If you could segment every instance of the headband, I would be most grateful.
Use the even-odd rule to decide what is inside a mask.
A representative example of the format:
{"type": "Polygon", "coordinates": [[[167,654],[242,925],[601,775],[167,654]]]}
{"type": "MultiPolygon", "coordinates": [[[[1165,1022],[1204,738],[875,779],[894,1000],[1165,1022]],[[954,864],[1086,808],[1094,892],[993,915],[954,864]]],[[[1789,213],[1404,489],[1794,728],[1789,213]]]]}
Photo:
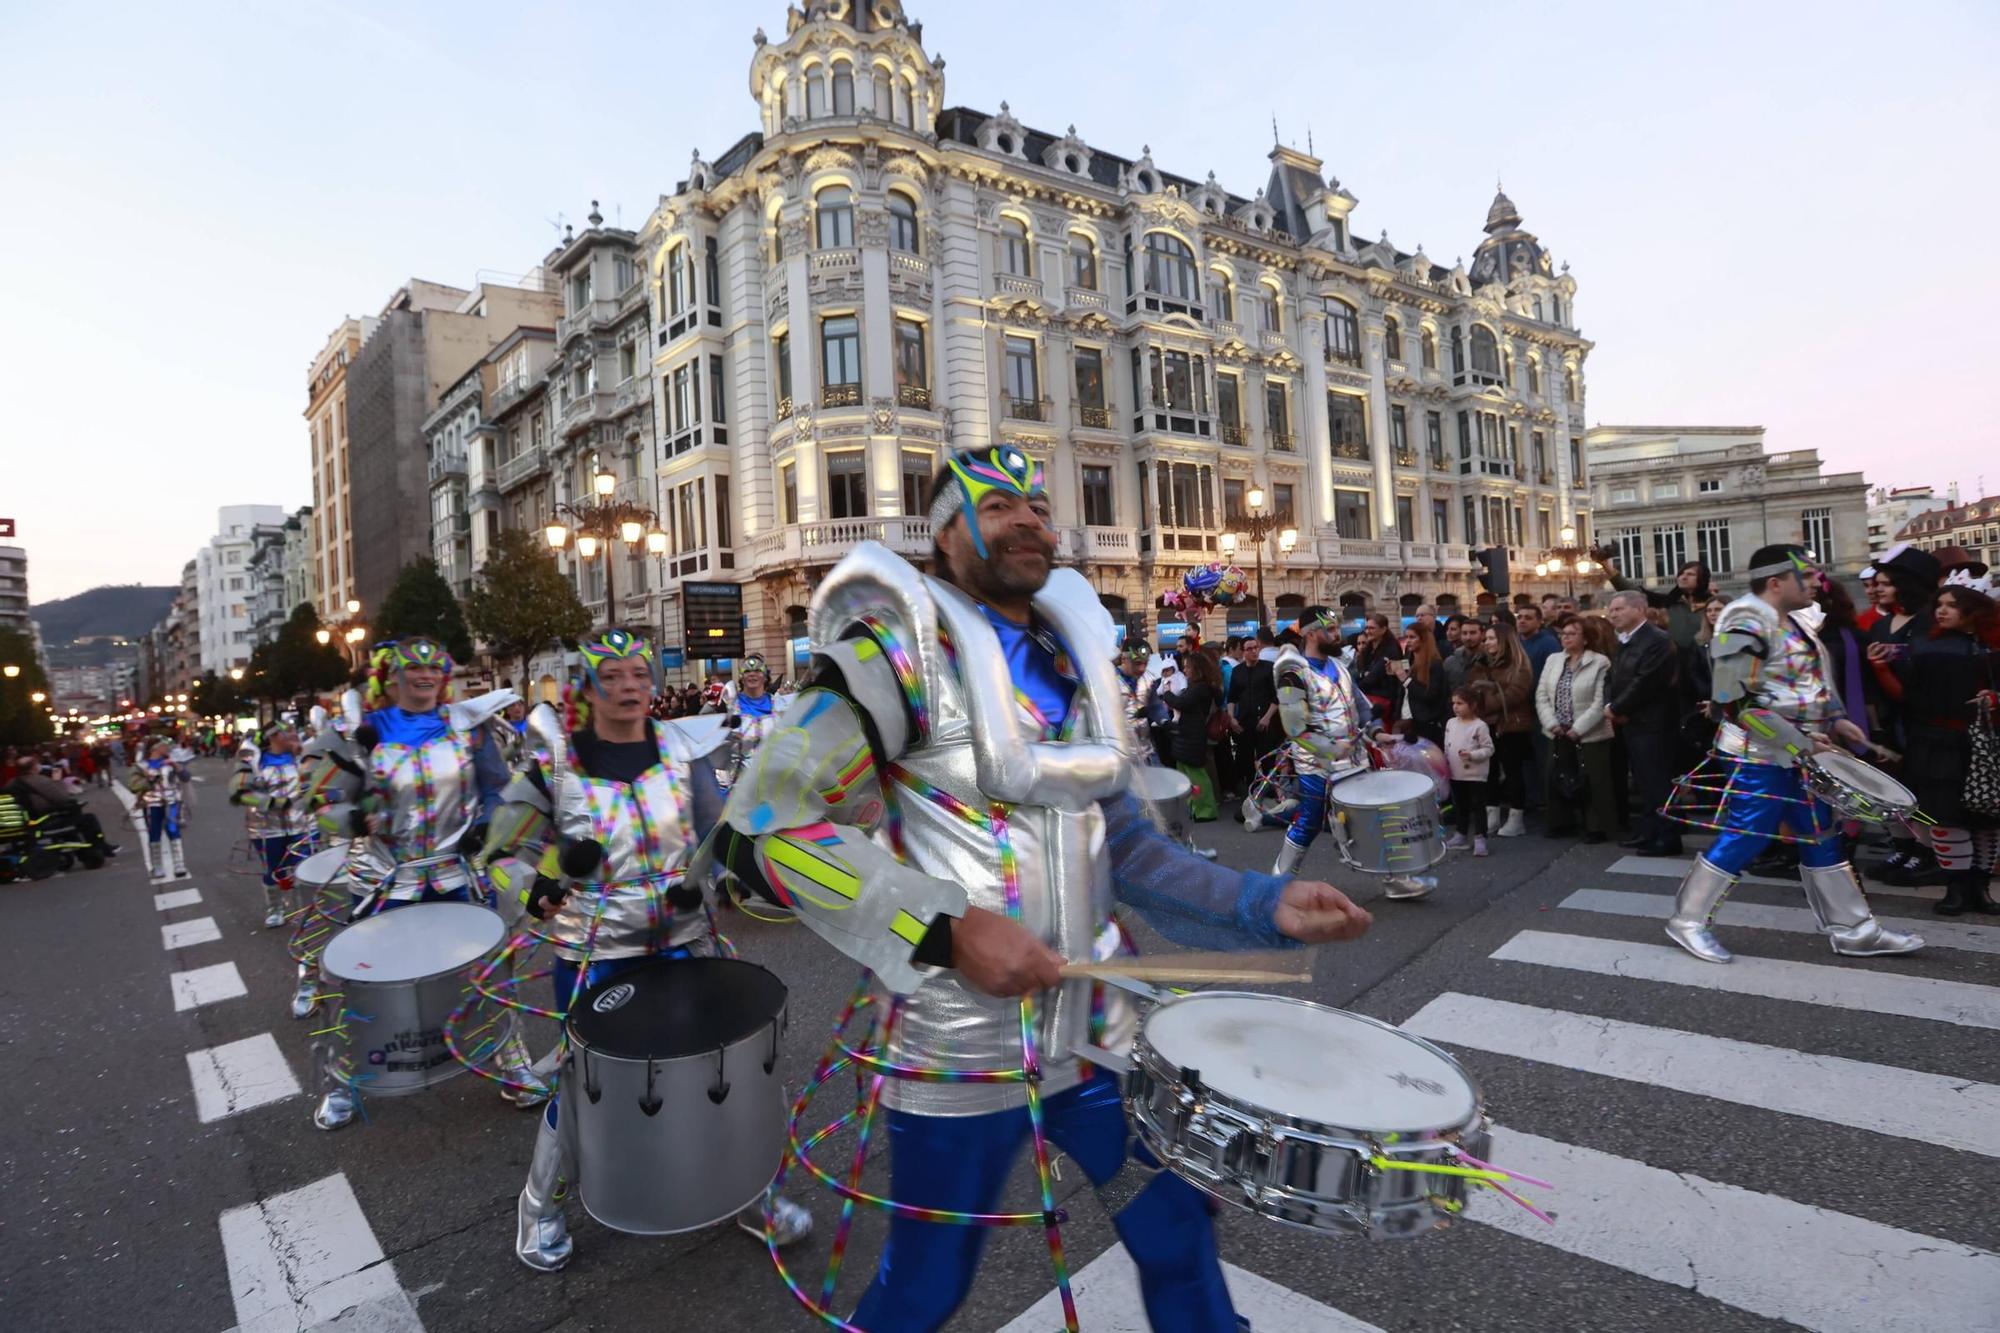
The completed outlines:
{"type": "Polygon", "coordinates": [[[1746,579],[1756,579],[1773,577],[1795,572],[1802,576],[1816,571],[1816,567],[1799,553],[1795,552],[1787,555],[1783,561],[1753,567],[1746,572],[1746,579]]]}
{"type": "MultiPolygon", "coordinates": [[[[967,451],[946,457],[945,466],[952,480],[941,488],[927,515],[935,535],[963,510],[975,512],[983,496],[995,491],[1031,498],[1047,495],[1043,467],[1017,447],[1002,444],[983,451],[967,451]]],[[[983,558],[989,555],[977,522],[967,524],[976,553],[983,558]]]]}
{"type": "Polygon", "coordinates": [[[583,673],[594,688],[597,684],[597,674],[602,665],[614,660],[637,659],[646,663],[649,669],[657,673],[657,661],[650,641],[645,637],[623,629],[610,629],[578,642],[578,650],[582,660],[583,673]]]}
{"type": "Polygon", "coordinates": [[[769,671],[765,661],[761,655],[752,653],[745,656],[739,661],[738,676],[754,671],[768,675],[769,671]]]}
{"type": "Polygon", "coordinates": [[[373,653],[375,664],[383,671],[400,671],[415,667],[429,667],[438,669],[448,676],[453,672],[454,664],[448,652],[435,640],[424,636],[377,643],[373,653]]]}

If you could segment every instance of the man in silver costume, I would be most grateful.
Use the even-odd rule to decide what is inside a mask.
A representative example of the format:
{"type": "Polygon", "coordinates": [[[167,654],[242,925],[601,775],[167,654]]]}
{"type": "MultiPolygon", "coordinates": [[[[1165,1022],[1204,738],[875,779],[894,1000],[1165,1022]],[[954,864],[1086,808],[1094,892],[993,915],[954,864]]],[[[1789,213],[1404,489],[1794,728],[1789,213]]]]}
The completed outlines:
{"type": "Polygon", "coordinates": [[[1731,774],[1717,822],[1723,830],[1682,881],[1666,932],[1681,947],[1706,962],[1729,963],[1733,955],[1715,938],[1709,922],[1751,860],[1786,826],[1799,847],[1800,875],[1808,901],[1835,954],[1853,956],[1909,953],[1923,947],[1921,936],[1882,927],[1869,910],[1857,872],[1844,854],[1834,811],[1807,791],[1798,771],[1801,759],[1845,741],[1866,747],[1866,733],[1844,714],[1821,643],[1801,613],[1814,604],[1815,569],[1801,547],[1773,544],[1753,553],[1748,592],[1722,609],[1712,635],[1713,700],[1724,713],[1710,760],[1731,774]]]}
{"type": "Polygon", "coordinates": [[[311,850],[312,823],[299,759],[298,733],[281,723],[266,730],[255,742],[245,742],[230,782],[230,801],[245,808],[247,832],[262,863],[267,929],[285,925],[294,868],[311,850]]]}
{"type": "MultiPolygon", "coordinates": [[[[515,698],[511,690],[490,692],[470,704],[446,704],[452,660],[442,645],[429,638],[415,637],[379,644],[372,654],[368,701],[373,707],[361,718],[351,738],[361,751],[362,778],[350,805],[333,811],[332,820],[352,835],[345,869],[356,900],[350,920],[420,902],[484,902],[487,895],[467,858],[478,848],[480,826],[500,784],[481,782],[474,752],[489,741],[484,726],[515,698]]],[[[337,1051],[331,1043],[318,1052],[322,1093],[313,1118],[319,1129],[334,1130],[351,1123],[357,1109],[351,1084],[337,1071],[337,1051]]],[[[505,1065],[526,1067],[525,1052],[516,1039],[501,1053],[505,1065]]]]}
{"type": "MultiPolygon", "coordinates": [[[[1108,616],[1081,574],[1051,568],[1054,542],[1041,468],[1017,448],[1007,445],[950,456],[932,489],[937,575],[928,578],[878,544],[862,543],[820,583],[809,616],[816,672],[730,792],[722,825],[703,846],[695,873],[709,869],[788,909],[902,1000],[886,1056],[898,1064],[958,1073],[1024,1069],[1023,997],[1029,997],[1044,1132],[1088,1173],[1136,1264],[1148,1316],[1158,1333],[1233,1333],[1241,1327],[1224,1284],[1204,1196],[1129,1147],[1117,1080],[1092,1056],[1126,1046],[1137,1021],[1122,991],[1104,987],[1094,1015],[1092,982],[1063,978],[1061,967],[1126,951],[1114,907],[1136,908],[1176,943],[1239,947],[1356,938],[1370,918],[1330,886],[1214,867],[1156,831],[1130,792],[1134,771],[1108,616]]],[[[962,1214],[991,1211],[1030,1127],[1022,1083],[888,1079],[883,1092],[891,1145],[890,1197],[900,1203],[962,1214]]],[[[917,1220],[897,1212],[876,1278],[851,1319],[873,1333],[916,1333],[941,1327],[962,1300],[976,1268],[984,1229],[917,1220]]]]}
{"type": "MultiPolygon", "coordinates": [[[[686,879],[688,858],[721,812],[722,798],[713,764],[729,734],[722,726],[650,720],[647,707],[658,688],[658,659],[645,636],[612,628],[579,642],[580,671],[569,697],[573,723],[565,729],[549,705],[540,705],[528,720],[528,762],[503,793],[486,849],[497,891],[517,894],[555,946],[554,1009],[566,1012],[577,993],[649,958],[714,954],[713,926],[701,888],[686,879]]],[[[528,1176],[517,1202],[517,1256],[529,1267],[550,1273],[564,1267],[574,1251],[558,1193],[562,1180],[575,1174],[574,1116],[562,1116],[558,1098],[551,1098],[539,1126],[528,1176]]],[[[778,1243],[800,1240],[811,1230],[811,1213],[788,1200],[773,1200],[778,1243]]],[[[760,1239],[764,1236],[761,1203],[739,1214],[737,1225],[760,1239]]]]}
{"type": "MultiPolygon", "coordinates": [[[[1304,648],[1280,647],[1274,666],[1278,712],[1290,744],[1299,793],[1298,805],[1272,869],[1277,876],[1297,873],[1312,842],[1325,827],[1332,789],[1342,780],[1372,769],[1364,739],[1372,719],[1368,701],[1356,688],[1347,668],[1338,661],[1339,639],[1337,613],[1323,606],[1306,608],[1298,624],[1304,648]]],[[[1426,876],[1386,876],[1386,897],[1401,900],[1423,899],[1435,886],[1435,880],[1426,876]]]]}

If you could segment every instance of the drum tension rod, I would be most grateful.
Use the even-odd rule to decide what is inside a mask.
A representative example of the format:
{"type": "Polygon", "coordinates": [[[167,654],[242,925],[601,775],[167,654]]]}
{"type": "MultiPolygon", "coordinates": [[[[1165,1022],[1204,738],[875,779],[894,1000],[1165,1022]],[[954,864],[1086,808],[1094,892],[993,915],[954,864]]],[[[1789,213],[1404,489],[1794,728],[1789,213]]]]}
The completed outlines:
{"type": "Polygon", "coordinates": [[[647,1117],[654,1116],[662,1107],[663,1101],[657,1094],[655,1086],[657,1071],[656,1063],[650,1057],[647,1062],[647,1078],[644,1096],[639,1100],[639,1107],[647,1117]]]}
{"type": "Polygon", "coordinates": [[[725,1048],[718,1048],[715,1053],[716,1061],[716,1076],[714,1085],[707,1092],[709,1100],[714,1104],[720,1105],[728,1096],[732,1085],[724,1078],[725,1066],[725,1048]]]}

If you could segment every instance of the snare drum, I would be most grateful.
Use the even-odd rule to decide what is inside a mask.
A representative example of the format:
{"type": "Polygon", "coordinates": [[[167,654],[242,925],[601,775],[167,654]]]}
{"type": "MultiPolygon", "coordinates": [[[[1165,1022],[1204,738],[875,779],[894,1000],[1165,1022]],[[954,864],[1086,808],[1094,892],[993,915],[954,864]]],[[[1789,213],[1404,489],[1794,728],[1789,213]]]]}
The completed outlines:
{"type": "Polygon", "coordinates": [[[1265,994],[1211,991],[1171,999],[1145,1014],[1134,1042],[1126,1103],[1141,1141],[1168,1169],[1205,1192],[1262,1216],[1306,1229],[1397,1239],[1446,1226],[1464,1205],[1470,1183],[1462,1176],[1398,1168],[1460,1164],[1453,1146],[1483,1157],[1488,1141],[1480,1090],[1446,1052],[1383,1022],[1308,1002],[1265,994]]]}
{"type": "Polygon", "coordinates": [[[466,903],[423,903],[367,917],[340,931],[325,947],[320,964],[330,989],[341,992],[347,1047],[353,1059],[345,1077],[371,1095],[405,1095],[426,1089],[464,1071],[446,1046],[443,1027],[470,987],[473,972],[499,949],[507,933],[497,912],[466,903]]]}
{"type": "Polygon", "coordinates": [[[759,1199],[780,1166],[786,1140],[786,1098],[777,1068],[779,1041],[786,1018],[786,987],[774,974],[752,963],[721,958],[658,959],[619,972],[579,995],[567,1013],[568,1052],[561,1077],[563,1117],[574,1117],[578,1190],[585,1209],[602,1224],[630,1234],[659,1235],[695,1230],[729,1217],[759,1199]]]}
{"type": "Polygon", "coordinates": [[[1338,849],[1345,863],[1367,874],[1410,875],[1429,868],[1445,857],[1434,781],[1426,775],[1400,769],[1382,769],[1341,780],[1329,790],[1338,849]]]}
{"type": "Polygon", "coordinates": [[[1869,823],[1882,824],[1908,816],[1918,809],[1918,801],[1910,790],[1878,768],[1844,751],[1822,751],[1805,756],[1800,762],[1800,778],[1810,792],[1842,815],[1869,823]]]}

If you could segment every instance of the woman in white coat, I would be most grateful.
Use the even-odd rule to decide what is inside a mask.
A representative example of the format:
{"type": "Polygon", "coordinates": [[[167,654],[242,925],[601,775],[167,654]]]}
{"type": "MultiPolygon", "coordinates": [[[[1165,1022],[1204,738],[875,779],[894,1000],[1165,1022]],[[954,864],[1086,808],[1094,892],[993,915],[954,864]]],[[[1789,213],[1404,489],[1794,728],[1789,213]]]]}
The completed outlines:
{"type": "Polygon", "coordinates": [[[1545,796],[1550,837],[1582,831],[1585,843],[1602,843],[1616,828],[1612,759],[1613,726],[1605,709],[1605,690],[1611,663],[1603,654],[1588,649],[1582,618],[1566,613],[1554,623],[1563,650],[1546,660],[1536,686],[1536,710],[1539,723],[1551,744],[1545,796]]]}

